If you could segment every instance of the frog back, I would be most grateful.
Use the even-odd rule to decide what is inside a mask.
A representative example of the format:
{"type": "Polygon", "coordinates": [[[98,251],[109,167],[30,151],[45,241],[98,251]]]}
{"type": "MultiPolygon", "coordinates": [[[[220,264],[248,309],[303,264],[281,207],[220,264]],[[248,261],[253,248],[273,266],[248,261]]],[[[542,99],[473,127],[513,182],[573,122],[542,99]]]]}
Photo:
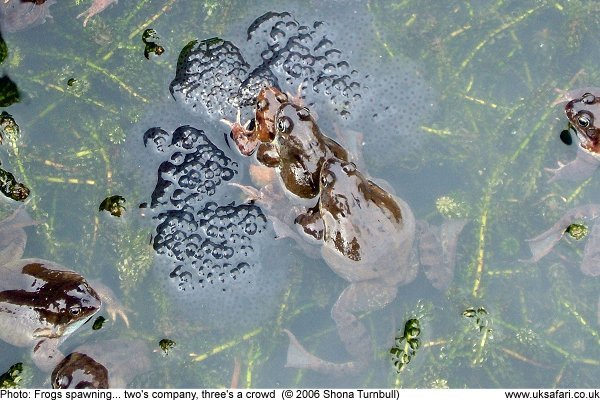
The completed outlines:
{"type": "Polygon", "coordinates": [[[322,247],[322,255],[330,267],[340,276],[350,282],[357,282],[369,280],[385,280],[391,287],[404,282],[407,283],[415,279],[419,267],[410,262],[415,235],[416,227],[415,217],[407,203],[398,197],[388,194],[389,198],[395,202],[400,210],[401,220],[398,221],[383,208],[378,207],[375,202],[367,202],[368,206],[361,208],[361,212],[354,214],[352,228],[354,232],[352,239],[359,251],[355,256],[350,257],[346,254],[341,253],[333,247],[326,245],[322,247]]]}

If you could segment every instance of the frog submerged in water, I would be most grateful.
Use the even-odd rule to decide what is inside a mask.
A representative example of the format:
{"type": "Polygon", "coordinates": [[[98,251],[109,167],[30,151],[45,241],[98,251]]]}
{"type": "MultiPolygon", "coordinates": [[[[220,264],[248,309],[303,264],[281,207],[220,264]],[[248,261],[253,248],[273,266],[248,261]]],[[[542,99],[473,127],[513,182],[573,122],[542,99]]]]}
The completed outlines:
{"type": "MultiPolygon", "coordinates": [[[[35,223],[21,207],[9,217],[0,223],[0,339],[14,346],[32,348],[32,358],[36,365],[44,370],[50,370],[63,358],[58,348],[61,343],[99,310],[102,304],[100,294],[79,274],[51,261],[34,258],[22,259],[26,242],[26,234],[23,228],[35,223]]],[[[119,313],[127,323],[126,316],[115,302],[109,289],[103,289],[114,308],[109,313],[119,313]]]]}
{"type": "Polygon", "coordinates": [[[597,97],[594,93],[600,96],[600,88],[586,88],[569,92],[564,96],[569,100],[565,106],[565,112],[571,126],[574,130],[579,141],[576,159],[564,165],[559,163],[559,168],[555,169],[547,169],[554,175],[550,178],[549,182],[563,179],[581,181],[590,177],[593,173],[600,165],[600,123],[595,120],[595,116],[600,114],[600,97],[597,97]]]}
{"type": "MultiPolygon", "coordinates": [[[[417,224],[410,208],[403,200],[392,195],[364,176],[353,163],[333,157],[325,161],[320,169],[320,193],[318,205],[295,218],[299,230],[314,242],[320,245],[322,257],[335,273],[350,283],[342,293],[331,310],[331,314],[346,349],[353,357],[352,361],[338,364],[322,360],[306,351],[291,332],[285,331],[290,339],[287,362],[287,367],[306,368],[340,374],[358,372],[368,364],[372,356],[371,341],[365,327],[355,314],[376,310],[395,300],[398,286],[412,282],[417,277],[419,262],[413,259],[413,245],[416,241],[417,224]]],[[[455,249],[456,239],[466,222],[462,220],[449,221],[447,232],[450,243],[437,243],[444,249],[455,249]]],[[[454,255],[446,254],[445,260],[454,264],[454,255]]]]}
{"type": "Polygon", "coordinates": [[[151,351],[144,342],[137,340],[112,339],[107,341],[79,346],[56,366],[51,375],[52,386],[56,389],[86,389],[125,388],[132,379],[141,374],[150,370],[151,362],[150,357],[151,351]]]}

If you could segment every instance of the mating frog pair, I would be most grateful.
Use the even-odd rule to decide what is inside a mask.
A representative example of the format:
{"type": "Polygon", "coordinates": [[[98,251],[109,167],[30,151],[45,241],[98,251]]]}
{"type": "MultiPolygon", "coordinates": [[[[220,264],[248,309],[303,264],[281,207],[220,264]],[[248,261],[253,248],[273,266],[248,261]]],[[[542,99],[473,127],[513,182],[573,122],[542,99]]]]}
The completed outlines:
{"type": "MultiPolygon", "coordinates": [[[[360,313],[381,308],[395,299],[398,286],[413,281],[417,276],[419,263],[416,259],[414,249],[421,250],[427,274],[439,288],[447,285],[452,277],[457,237],[467,221],[461,220],[450,221],[426,236],[437,241],[436,247],[427,242],[414,246],[417,241],[418,225],[408,204],[368,179],[350,160],[350,155],[341,145],[321,132],[309,110],[294,102],[275,88],[266,88],[259,94],[254,122],[242,127],[239,121],[232,124],[232,137],[242,154],[249,155],[256,151],[257,159],[261,164],[275,169],[282,191],[289,195],[286,210],[295,209],[294,229],[303,240],[320,248],[321,256],[332,270],[350,283],[333,306],[332,315],[339,335],[353,360],[343,363],[334,363],[322,360],[306,351],[291,332],[285,330],[290,339],[287,366],[327,372],[347,373],[356,372],[367,366],[373,355],[370,338],[365,326],[356,315],[360,313]],[[440,257],[431,257],[432,246],[444,254],[440,257]]],[[[262,191],[255,191],[254,199],[266,203],[270,201],[262,191]]]]}

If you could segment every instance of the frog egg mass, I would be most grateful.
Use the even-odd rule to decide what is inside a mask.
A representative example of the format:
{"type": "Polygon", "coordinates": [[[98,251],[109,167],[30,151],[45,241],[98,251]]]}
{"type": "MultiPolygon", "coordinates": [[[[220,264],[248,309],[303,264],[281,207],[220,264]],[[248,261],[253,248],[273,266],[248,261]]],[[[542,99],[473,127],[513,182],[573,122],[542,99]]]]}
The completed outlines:
{"type": "MultiPolygon", "coordinates": [[[[266,310],[271,304],[275,305],[285,277],[285,266],[271,265],[268,270],[263,264],[274,234],[260,208],[251,204],[237,204],[235,200],[239,197],[239,189],[228,184],[240,175],[237,162],[214,144],[203,130],[188,126],[181,126],[170,133],[159,127],[149,128],[142,136],[147,151],[158,156],[158,176],[151,196],[149,209],[154,227],[152,245],[157,254],[155,265],[155,277],[174,300],[176,310],[182,314],[216,328],[254,324],[268,316],[266,310]]],[[[215,128],[210,123],[207,128],[215,128]]]]}
{"type": "MultiPolygon", "coordinates": [[[[152,245],[156,253],[154,276],[173,300],[176,312],[207,327],[226,329],[255,326],[275,311],[286,280],[286,271],[292,262],[283,246],[296,246],[290,241],[276,241],[272,218],[267,218],[257,201],[244,203],[238,185],[243,184],[249,159],[240,158],[235,145],[222,143],[228,129],[219,120],[234,121],[238,109],[244,117],[256,116],[256,120],[245,125],[238,120],[229,124],[237,133],[242,144],[260,119],[254,112],[258,94],[270,89],[288,93],[289,102],[300,110],[312,110],[325,135],[355,135],[350,131],[358,131],[364,138],[358,146],[366,148],[365,153],[383,164],[397,161],[399,153],[413,152],[420,145],[423,135],[415,135],[420,119],[431,111],[433,93],[411,61],[389,55],[376,45],[378,39],[368,12],[343,9],[328,13],[300,10],[266,12],[240,29],[212,38],[188,43],[180,53],[170,92],[178,106],[190,114],[174,122],[179,111],[154,112],[154,118],[137,135],[145,146],[141,153],[150,156],[152,167],[143,169],[157,172],[152,183],[148,209],[153,225],[152,245]],[[317,15],[337,15],[335,22],[321,21],[317,15]],[[351,28],[339,22],[353,20],[351,28]]],[[[326,138],[323,142],[325,147],[334,146],[326,156],[346,158],[346,145],[352,151],[351,140],[326,138]]],[[[278,114],[287,102],[275,99],[263,114],[278,114]]],[[[308,166],[301,162],[288,167],[292,174],[308,166]]],[[[268,150],[264,155],[268,159],[275,154],[268,150]]],[[[313,137],[309,129],[303,137],[313,137]]]]}
{"type": "Polygon", "coordinates": [[[195,112],[205,112],[232,119],[238,107],[253,106],[255,97],[262,87],[275,86],[294,94],[301,88],[304,105],[319,112],[319,124],[332,131],[336,128],[361,132],[367,158],[376,160],[378,165],[395,162],[399,155],[417,151],[426,136],[418,132],[421,119],[434,110],[434,94],[412,61],[401,57],[391,57],[375,44],[379,42],[368,13],[363,10],[335,10],[336,21],[317,20],[318,15],[333,15],[314,11],[316,15],[306,15],[306,9],[292,12],[268,12],[251,22],[244,36],[240,31],[229,33],[225,39],[214,38],[190,44],[181,52],[175,76],[170,86],[172,96],[195,112]],[[338,21],[355,21],[350,28],[338,21]]]}

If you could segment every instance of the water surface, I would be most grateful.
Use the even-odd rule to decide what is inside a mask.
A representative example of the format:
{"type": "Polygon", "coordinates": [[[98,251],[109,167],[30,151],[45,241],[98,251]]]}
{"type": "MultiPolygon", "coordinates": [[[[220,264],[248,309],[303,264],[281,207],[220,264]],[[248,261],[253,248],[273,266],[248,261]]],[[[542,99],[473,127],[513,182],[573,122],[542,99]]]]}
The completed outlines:
{"type": "MultiPolygon", "coordinates": [[[[482,2],[437,2],[407,1],[333,2],[325,8],[292,1],[249,5],[244,2],[159,1],[119,2],[93,18],[85,29],[75,17],[89,5],[66,1],[49,8],[54,18],[24,31],[1,33],[10,53],[1,68],[19,87],[22,102],[5,108],[22,128],[17,152],[3,144],[0,155],[2,165],[33,190],[26,207],[42,224],[30,229],[26,256],[48,258],[110,285],[131,311],[131,329],[114,322],[96,333],[87,323],[62,346],[66,352],[80,344],[118,337],[143,339],[155,347],[163,337],[178,342],[166,357],[154,353],[154,369],[131,382],[138,387],[229,387],[236,362],[242,363],[238,387],[337,386],[382,387],[595,387],[600,370],[598,303],[600,280],[583,275],[578,267],[585,242],[565,239],[554,252],[534,265],[518,261],[530,257],[525,241],[549,227],[570,207],[596,201],[599,188],[597,176],[581,184],[562,182],[549,184],[546,170],[575,157],[575,146],[564,146],[558,135],[567,126],[556,90],[598,85],[596,42],[600,9],[594,1],[482,2]],[[453,213],[471,219],[459,240],[456,275],[446,292],[435,290],[421,273],[415,282],[402,287],[392,305],[362,317],[376,344],[377,353],[370,369],[358,377],[337,377],[283,368],[288,342],[281,328],[291,329],[308,349],[327,359],[342,361],[349,359],[328,313],[346,284],[321,260],[310,258],[291,242],[276,243],[265,259],[285,260],[285,274],[254,278],[252,296],[223,305],[222,315],[212,309],[204,319],[202,301],[179,302],[156,270],[157,261],[149,244],[155,226],[138,216],[138,203],[150,201],[158,167],[135,144],[146,130],[159,125],[169,132],[186,123],[214,133],[213,143],[227,151],[223,136],[228,130],[217,122],[221,115],[190,111],[182,102],[175,102],[169,91],[181,49],[190,41],[219,37],[239,45],[248,64],[257,65],[260,58],[247,43],[247,27],[267,11],[288,12],[305,25],[321,19],[329,23],[325,31],[380,96],[344,117],[328,97],[309,92],[307,99],[325,132],[363,130],[366,171],[374,177],[387,180],[395,192],[410,204],[416,217],[438,225],[442,220],[439,202],[456,202],[453,213]],[[412,318],[419,318],[421,346],[409,364],[399,374],[391,362],[388,338],[412,318]],[[114,193],[126,197],[127,216],[119,221],[97,211],[101,200],[114,193]],[[166,53],[145,59],[142,33],[147,28],[154,28],[166,53]],[[268,317],[258,324],[234,323],[249,305],[268,317]],[[376,108],[383,109],[379,118],[372,117],[376,108]]],[[[1,343],[0,372],[20,360],[30,362],[26,352],[1,343]]],[[[48,386],[48,378],[34,369],[28,386],[48,386]]],[[[246,179],[245,160],[240,159],[240,180],[246,179]]],[[[6,211],[17,206],[7,200],[2,205],[6,211]]],[[[276,267],[264,261],[263,274],[276,267]]],[[[293,81],[281,84],[293,91],[293,81]]]]}

